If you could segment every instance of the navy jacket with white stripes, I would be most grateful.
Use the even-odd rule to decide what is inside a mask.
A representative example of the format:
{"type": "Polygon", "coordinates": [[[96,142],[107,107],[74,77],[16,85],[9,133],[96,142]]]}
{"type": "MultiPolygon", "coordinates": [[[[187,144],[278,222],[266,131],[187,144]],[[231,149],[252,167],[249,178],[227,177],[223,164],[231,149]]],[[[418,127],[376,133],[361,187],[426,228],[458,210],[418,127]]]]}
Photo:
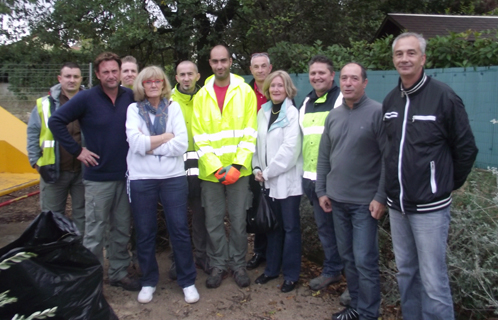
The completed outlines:
{"type": "Polygon", "coordinates": [[[425,213],[437,211],[448,207],[451,203],[451,192],[462,186],[471,170],[478,151],[462,100],[448,85],[422,74],[421,78],[410,88],[404,89],[401,82],[386,97],[383,102],[383,120],[387,137],[384,155],[386,176],[385,180],[388,207],[405,213],[425,213]]]}

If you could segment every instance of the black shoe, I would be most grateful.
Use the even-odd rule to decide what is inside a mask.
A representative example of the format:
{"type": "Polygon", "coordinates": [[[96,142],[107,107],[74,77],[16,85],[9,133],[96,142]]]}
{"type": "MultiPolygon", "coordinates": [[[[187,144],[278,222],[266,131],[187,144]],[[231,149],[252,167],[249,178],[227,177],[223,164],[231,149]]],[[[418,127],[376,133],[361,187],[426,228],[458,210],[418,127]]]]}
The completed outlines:
{"type": "Polygon", "coordinates": [[[129,277],[128,275],[118,281],[111,281],[109,285],[117,287],[121,287],[125,290],[130,291],[140,291],[142,287],[138,279],[134,277],[129,277]]]}
{"type": "Polygon", "coordinates": [[[359,315],[357,311],[353,308],[349,306],[346,307],[346,308],[341,311],[337,313],[334,313],[332,317],[332,320],[357,320],[359,319],[359,315]]]}
{"type": "Polygon", "coordinates": [[[271,280],[278,278],[278,274],[277,276],[266,276],[264,273],[260,275],[255,281],[256,284],[265,284],[271,280]]]}
{"type": "Polygon", "coordinates": [[[295,289],[296,284],[297,283],[292,281],[286,280],[285,280],[281,287],[281,292],[286,293],[291,291],[295,289]]]}
{"type": "Polygon", "coordinates": [[[246,268],[247,270],[251,270],[256,268],[264,261],[266,261],[265,257],[264,257],[260,254],[255,253],[253,256],[247,263],[246,268]]]}

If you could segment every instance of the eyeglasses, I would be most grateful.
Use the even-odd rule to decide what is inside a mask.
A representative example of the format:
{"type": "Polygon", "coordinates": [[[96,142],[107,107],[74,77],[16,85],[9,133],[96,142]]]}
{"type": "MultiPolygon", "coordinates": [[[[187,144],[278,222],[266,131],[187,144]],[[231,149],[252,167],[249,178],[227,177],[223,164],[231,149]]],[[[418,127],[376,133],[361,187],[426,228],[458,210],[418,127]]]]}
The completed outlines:
{"type": "Polygon", "coordinates": [[[253,58],[261,56],[269,57],[269,54],[265,52],[260,52],[262,53],[253,53],[251,56],[251,58],[253,58]]]}
{"type": "Polygon", "coordinates": [[[147,80],[142,82],[142,84],[148,86],[152,86],[152,84],[154,84],[158,86],[165,81],[163,80],[165,79],[160,79],[162,80],[147,80]]]}

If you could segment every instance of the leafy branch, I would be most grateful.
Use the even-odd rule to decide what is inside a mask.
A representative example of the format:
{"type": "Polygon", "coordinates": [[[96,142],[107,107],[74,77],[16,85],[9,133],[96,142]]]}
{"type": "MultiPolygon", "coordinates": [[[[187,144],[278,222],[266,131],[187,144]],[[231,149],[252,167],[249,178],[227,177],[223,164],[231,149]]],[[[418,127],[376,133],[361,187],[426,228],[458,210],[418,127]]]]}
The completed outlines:
{"type": "Polygon", "coordinates": [[[32,258],[38,256],[34,253],[26,252],[20,252],[15,255],[0,262],[0,270],[7,270],[12,265],[32,258]]]}

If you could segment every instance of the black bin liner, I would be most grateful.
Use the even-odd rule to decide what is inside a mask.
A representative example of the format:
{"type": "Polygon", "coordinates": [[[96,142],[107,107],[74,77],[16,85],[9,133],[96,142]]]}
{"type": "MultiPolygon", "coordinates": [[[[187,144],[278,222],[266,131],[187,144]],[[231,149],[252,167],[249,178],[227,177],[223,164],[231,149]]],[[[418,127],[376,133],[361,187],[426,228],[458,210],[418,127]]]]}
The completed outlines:
{"type": "Polygon", "coordinates": [[[87,249],[83,246],[81,237],[74,223],[62,214],[48,211],[44,211],[37,217],[17,240],[0,249],[0,262],[20,252],[34,252],[37,256],[21,262],[13,264],[6,270],[0,270],[0,293],[10,290],[7,297],[16,297],[18,301],[0,307],[0,319],[11,319],[16,314],[28,316],[35,312],[57,307],[56,316],[47,319],[60,320],[88,320],[92,319],[105,320],[113,320],[118,319],[103,295],[103,269],[97,258],[87,249]]]}

